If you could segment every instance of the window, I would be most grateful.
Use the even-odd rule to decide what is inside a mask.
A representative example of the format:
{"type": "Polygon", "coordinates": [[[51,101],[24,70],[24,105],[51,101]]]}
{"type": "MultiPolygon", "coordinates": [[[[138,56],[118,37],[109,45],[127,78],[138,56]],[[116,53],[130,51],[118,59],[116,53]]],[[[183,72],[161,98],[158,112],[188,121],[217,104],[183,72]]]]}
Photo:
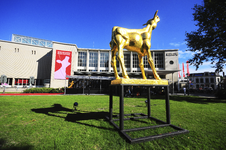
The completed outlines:
{"type": "Polygon", "coordinates": [[[196,88],[197,89],[199,89],[199,85],[197,83],[196,88]]]}
{"type": "Polygon", "coordinates": [[[78,52],[78,66],[86,67],[87,53],[85,52],[78,52]]]}
{"type": "Polygon", "coordinates": [[[205,81],[207,83],[209,83],[209,78],[206,78],[205,81]]]}
{"type": "Polygon", "coordinates": [[[214,83],[214,78],[211,78],[211,83],[214,83]]]}
{"type": "Polygon", "coordinates": [[[108,72],[108,70],[100,70],[100,72],[108,72]]]}
{"type": "Polygon", "coordinates": [[[174,64],[174,61],[171,60],[169,63],[172,65],[174,64]]]}
{"type": "Polygon", "coordinates": [[[125,67],[128,69],[130,69],[130,54],[124,54],[124,59],[125,67]]]}
{"type": "Polygon", "coordinates": [[[97,70],[93,69],[94,70],[89,70],[89,72],[97,72],[97,70]]]}
{"type": "Polygon", "coordinates": [[[149,68],[149,64],[147,58],[147,56],[144,56],[143,58],[144,68],[149,68]]]}
{"type": "Polygon", "coordinates": [[[82,71],[80,72],[85,71],[86,71],[86,69],[79,69],[76,71],[82,71]]]}
{"type": "MultiPolygon", "coordinates": [[[[32,50],[32,54],[36,55],[36,50],[32,50]]],[[[48,54],[47,53],[47,55],[48,55],[48,54]]]]}
{"type": "Polygon", "coordinates": [[[135,52],[135,54],[133,54],[133,68],[138,68],[138,63],[139,59],[138,61],[138,56],[135,52]]]}
{"type": "Polygon", "coordinates": [[[199,83],[199,79],[197,77],[196,82],[197,83],[199,83]]]}
{"type": "Polygon", "coordinates": [[[97,67],[98,63],[98,53],[96,52],[90,52],[89,57],[89,67],[97,67]]]}
{"type": "Polygon", "coordinates": [[[154,52],[154,60],[155,68],[164,68],[163,63],[164,65],[163,60],[163,52],[154,52]]]}
{"type": "Polygon", "coordinates": [[[203,78],[200,78],[200,83],[204,83],[203,78]]]}
{"type": "Polygon", "coordinates": [[[15,53],[18,52],[19,52],[19,48],[15,48],[15,53]]]}
{"type": "Polygon", "coordinates": [[[100,53],[100,67],[109,67],[108,62],[109,64],[109,53],[107,52],[104,52],[100,53]]]}

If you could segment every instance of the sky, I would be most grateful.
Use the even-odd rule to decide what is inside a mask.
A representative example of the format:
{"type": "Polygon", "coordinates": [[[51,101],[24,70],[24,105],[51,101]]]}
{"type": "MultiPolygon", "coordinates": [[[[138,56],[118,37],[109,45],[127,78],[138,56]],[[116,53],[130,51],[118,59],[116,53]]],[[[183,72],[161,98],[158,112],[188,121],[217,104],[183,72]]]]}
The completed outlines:
{"type": "MultiPolygon", "coordinates": [[[[152,31],[151,50],[166,49],[178,49],[179,53],[180,70],[182,67],[181,63],[185,63],[188,59],[192,58],[193,53],[186,51],[187,47],[185,40],[186,39],[185,32],[189,33],[199,28],[195,26],[196,22],[193,20],[194,6],[195,4],[202,5],[204,1],[200,0],[129,0],[50,0],[0,0],[0,40],[11,41],[12,34],[16,34],[26,36],[48,40],[66,43],[76,44],[78,48],[110,49],[109,44],[111,37],[111,31],[113,26],[119,26],[132,29],[139,29],[144,28],[143,24],[153,17],[156,10],[158,10],[158,16],[160,17],[160,21],[157,25],[156,29],[152,31]]],[[[194,66],[189,66],[190,73],[197,73],[207,71],[215,71],[215,69],[210,67],[210,62],[204,62],[197,71],[194,66]]],[[[226,67],[223,71],[226,72],[226,67]]]]}

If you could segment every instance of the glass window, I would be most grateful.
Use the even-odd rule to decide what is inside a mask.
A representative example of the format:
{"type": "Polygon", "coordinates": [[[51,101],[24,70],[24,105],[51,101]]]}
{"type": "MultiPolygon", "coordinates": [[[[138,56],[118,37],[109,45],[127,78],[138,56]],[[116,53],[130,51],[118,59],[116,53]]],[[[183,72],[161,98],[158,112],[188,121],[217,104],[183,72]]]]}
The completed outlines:
{"type": "Polygon", "coordinates": [[[133,53],[133,68],[138,68],[138,64],[139,62],[137,53],[133,53]]]}
{"type": "Polygon", "coordinates": [[[154,55],[154,60],[155,68],[164,68],[163,63],[164,65],[163,60],[163,52],[155,52],[154,55]]]}
{"type": "Polygon", "coordinates": [[[87,53],[85,52],[78,52],[78,66],[86,67],[87,53]]]}
{"type": "Polygon", "coordinates": [[[211,78],[211,83],[214,83],[214,78],[211,78]]]}
{"type": "Polygon", "coordinates": [[[109,67],[108,62],[109,64],[109,53],[107,52],[104,52],[100,53],[100,67],[109,67]]]}
{"type": "Polygon", "coordinates": [[[89,57],[89,67],[97,67],[98,63],[98,52],[90,52],[89,57]]]}
{"type": "Polygon", "coordinates": [[[203,78],[200,78],[200,83],[204,83],[203,78]]]}
{"type": "Polygon", "coordinates": [[[197,77],[196,82],[197,83],[199,83],[199,79],[197,77]]]}
{"type": "Polygon", "coordinates": [[[147,56],[144,56],[143,58],[144,68],[150,68],[149,65],[148,61],[147,56]]]}
{"type": "Polygon", "coordinates": [[[125,67],[128,69],[130,69],[130,54],[124,54],[124,59],[125,67]]]}

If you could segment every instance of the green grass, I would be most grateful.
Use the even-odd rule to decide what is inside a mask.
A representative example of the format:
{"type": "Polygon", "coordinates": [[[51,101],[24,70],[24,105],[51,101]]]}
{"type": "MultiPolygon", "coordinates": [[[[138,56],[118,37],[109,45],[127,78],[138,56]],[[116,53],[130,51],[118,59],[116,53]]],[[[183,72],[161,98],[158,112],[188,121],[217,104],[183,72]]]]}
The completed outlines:
{"type": "MultiPolygon", "coordinates": [[[[82,95],[68,96],[60,96],[0,96],[0,149],[63,149],[85,149],[83,150],[92,149],[162,149],[226,149],[226,100],[212,99],[205,99],[197,97],[185,96],[176,96],[170,97],[171,123],[185,129],[189,130],[189,133],[141,143],[130,144],[116,131],[112,125],[103,118],[108,114],[109,96],[86,96],[82,95]],[[74,101],[79,103],[78,111],[72,111],[74,101]]],[[[147,109],[144,101],[147,99],[141,98],[124,98],[125,113],[143,113],[147,114],[147,109]]],[[[151,112],[152,116],[161,120],[166,120],[165,113],[165,101],[161,99],[151,99],[151,112]]],[[[160,134],[174,129],[168,128],[159,128],[154,130],[152,129],[128,133],[131,136],[135,138],[144,136],[160,134]]],[[[144,126],[155,125],[156,122],[145,119],[140,119],[135,121],[129,120],[124,122],[126,128],[131,128],[144,126]]],[[[114,96],[113,111],[115,115],[119,113],[119,98],[114,96]]]]}

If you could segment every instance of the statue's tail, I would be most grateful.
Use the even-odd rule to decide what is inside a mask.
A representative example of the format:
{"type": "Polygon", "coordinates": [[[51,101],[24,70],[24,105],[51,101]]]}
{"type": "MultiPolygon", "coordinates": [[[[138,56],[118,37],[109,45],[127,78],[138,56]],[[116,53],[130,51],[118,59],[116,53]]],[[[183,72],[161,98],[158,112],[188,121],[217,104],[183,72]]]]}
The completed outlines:
{"type": "Polygon", "coordinates": [[[112,50],[115,45],[116,44],[114,39],[115,37],[115,31],[117,28],[118,27],[113,27],[112,30],[112,35],[111,40],[109,44],[112,50]]]}

